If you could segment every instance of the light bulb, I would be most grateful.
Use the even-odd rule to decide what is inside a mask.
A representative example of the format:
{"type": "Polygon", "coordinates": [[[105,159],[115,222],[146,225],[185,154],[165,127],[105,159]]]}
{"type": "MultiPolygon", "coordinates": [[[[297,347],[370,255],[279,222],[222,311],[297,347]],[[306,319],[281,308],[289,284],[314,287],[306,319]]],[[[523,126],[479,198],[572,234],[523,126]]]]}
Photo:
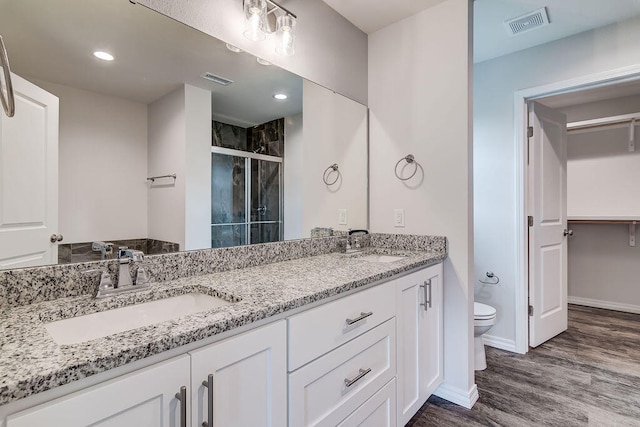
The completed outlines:
{"type": "Polygon", "coordinates": [[[275,50],[279,55],[290,56],[294,54],[295,32],[296,19],[290,15],[282,15],[277,17],[276,24],[277,46],[275,50]]]}
{"type": "Polygon", "coordinates": [[[245,27],[244,36],[253,41],[263,41],[266,37],[263,28],[263,21],[266,15],[266,0],[245,0],[244,4],[245,20],[245,27]]]}

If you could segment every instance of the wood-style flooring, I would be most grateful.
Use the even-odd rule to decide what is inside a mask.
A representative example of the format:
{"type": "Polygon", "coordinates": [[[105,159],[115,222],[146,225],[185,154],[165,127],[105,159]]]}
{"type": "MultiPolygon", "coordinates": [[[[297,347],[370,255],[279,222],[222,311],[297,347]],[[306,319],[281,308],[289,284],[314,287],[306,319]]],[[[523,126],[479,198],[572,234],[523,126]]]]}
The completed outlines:
{"type": "Polygon", "coordinates": [[[558,426],[562,427],[581,426],[640,426],[640,315],[570,305],[568,330],[525,355],[515,354],[487,347],[487,370],[475,372],[480,398],[470,411],[433,396],[407,424],[412,427],[433,426],[443,427],[454,426],[558,426]]]}

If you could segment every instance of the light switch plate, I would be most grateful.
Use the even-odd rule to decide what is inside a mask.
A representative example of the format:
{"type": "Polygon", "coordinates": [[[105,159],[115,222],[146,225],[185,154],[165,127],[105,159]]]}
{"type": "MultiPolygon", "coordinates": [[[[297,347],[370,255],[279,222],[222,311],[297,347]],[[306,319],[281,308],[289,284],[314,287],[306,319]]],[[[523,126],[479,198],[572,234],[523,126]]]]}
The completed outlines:
{"type": "Polygon", "coordinates": [[[339,209],[339,225],[347,225],[348,221],[348,218],[347,209],[339,209]]]}
{"type": "Polygon", "coordinates": [[[395,209],[394,212],[394,227],[405,227],[405,214],[404,209],[395,209]]]}

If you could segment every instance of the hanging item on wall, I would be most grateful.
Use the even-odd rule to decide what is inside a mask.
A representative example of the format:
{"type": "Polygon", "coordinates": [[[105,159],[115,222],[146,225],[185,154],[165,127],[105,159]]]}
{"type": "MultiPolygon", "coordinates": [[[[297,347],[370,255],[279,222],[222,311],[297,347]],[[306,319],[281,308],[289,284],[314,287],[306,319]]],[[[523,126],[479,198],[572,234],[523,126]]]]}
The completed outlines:
{"type": "Polygon", "coordinates": [[[295,14],[271,0],[244,0],[243,5],[245,25],[244,36],[250,40],[255,41],[261,41],[265,40],[268,34],[275,34],[276,43],[275,52],[279,55],[286,56],[290,56],[294,54],[295,30],[297,19],[295,14]]]}
{"type": "Polygon", "coordinates": [[[328,186],[334,185],[339,179],[340,178],[340,174],[338,165],[335,163],[326,168],[323,174],[323,182],[328,186]],[[331,175],[335,175],[335,179],[331,180],[331,175]]]}
{"type": "Polygon", "coordinates": [[[397,178],[402,181],[406,181],[414,177],[418,170],[419,165],[415,158],[412,154],[408,154],[408,155],[400,159],[395,165],[394,172],[397,178]],[[402,167],[399,174],[398,169],[403,160],[408,164],[413,164],[414,168],[413,172],[407,177],[402,177],[401,175],[402,171],[406,165],[402,167]]]}

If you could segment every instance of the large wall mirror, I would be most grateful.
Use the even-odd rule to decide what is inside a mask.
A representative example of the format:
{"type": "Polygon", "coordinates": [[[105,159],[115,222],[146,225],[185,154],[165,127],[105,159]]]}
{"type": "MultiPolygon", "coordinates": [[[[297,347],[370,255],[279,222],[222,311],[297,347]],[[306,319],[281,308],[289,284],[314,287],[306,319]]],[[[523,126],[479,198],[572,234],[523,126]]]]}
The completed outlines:
{"type": "Polygon", "coordinates": [[[8,51],[16,95],[16,117],[2,117],[0,127],[0,269],[69,262],[81,262],[113,257],[119,246],[128,246],[149,254],[311,237],[314,228],[367,228],[367,107],[274,66],[261,63],[247,52],[233,52],[225,43],[128,0],[0,0],[0,31],[8,51]],[[98,50],[113,55],[110,61],[93,56],[98,50]]]}

